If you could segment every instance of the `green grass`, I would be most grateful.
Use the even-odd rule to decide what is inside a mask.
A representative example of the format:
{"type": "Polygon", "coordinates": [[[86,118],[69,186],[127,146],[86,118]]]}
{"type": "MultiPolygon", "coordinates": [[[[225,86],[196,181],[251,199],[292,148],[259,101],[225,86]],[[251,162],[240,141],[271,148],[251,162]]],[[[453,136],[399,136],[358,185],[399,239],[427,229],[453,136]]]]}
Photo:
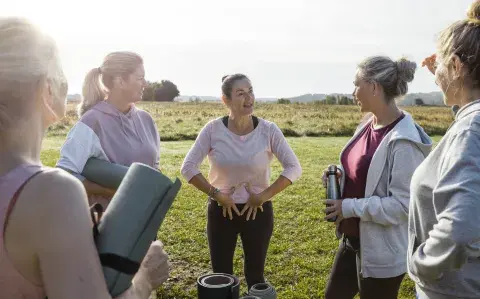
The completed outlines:
{"type": "MultiPolygon", "coordinates": [[[[267,257],[265,276],[275,287],[280,299],[323,298],[325,284],[328,277],[338,243],[334,235],[333,225],[324,221],[322,201],[325,195],[321,182],[321,174],[326,165],[337,162],[340,151],[349,137],[301,137],[287,139],[298,156],[303,168],[303,175],[299,180],[274,199],[275,226],[267,257]]],[[[196,298],[196,278],[210,272],[209,255],[206,233],[206,196],[186,183],[180,174],[180,166],[193,141],[162,142],[161,162],[162,170],[171,178],[178,177],[182,179],[183,186],[165,220],[159,233],[159,237],[164,243],[172,265],[170,278],[158,292],[158,298],[196,298]]],[[[45,140],[41,157],[45,165],[53,166],[58,158],[61,145],[65,137],[50,137],[45,140]]],[[[246,290],[243,273],[241,242],[238,243],[234,260],[235,272],[242,280],[242,293],[246,290]]],[[[399,298],[414,298],[414,288],[410,279],[404,278],[399,298]]],[[[272,165],[272,181],[281,173],[281,165],[276,160],[272,165]]],[[[202,172],[207,174],[208,166],[206,159],[202,165],[202,172]]],[[[433,139],[438,142],[439,137],[433,139]]]]}

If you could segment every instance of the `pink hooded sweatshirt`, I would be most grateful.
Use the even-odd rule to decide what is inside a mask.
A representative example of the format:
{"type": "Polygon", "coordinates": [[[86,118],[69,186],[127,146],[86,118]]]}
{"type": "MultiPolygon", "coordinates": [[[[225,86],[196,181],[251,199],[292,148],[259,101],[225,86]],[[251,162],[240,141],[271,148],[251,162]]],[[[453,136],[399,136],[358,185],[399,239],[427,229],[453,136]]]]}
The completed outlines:
{"type": "MultiPolygon", "coordinates": [[[[70,131],[65,142],[60,151],[60,158],[56,166],[68,171],[81,180],[85,179],[81,174],[88,159],[94,157],[122,165],[129,166],[135,162],[143,163],[158,169],[159,165],[160,137],[155,123],[152,118],[147,112],[136,107],[132,104],[131,109],[126,113],[121,112],[106,101],[101,101],[85,113],[70,131]]],[[[105,210],[110,199],[97,196],[89,196],[89,204],[97,202],[102,204],[105,210]]]]}

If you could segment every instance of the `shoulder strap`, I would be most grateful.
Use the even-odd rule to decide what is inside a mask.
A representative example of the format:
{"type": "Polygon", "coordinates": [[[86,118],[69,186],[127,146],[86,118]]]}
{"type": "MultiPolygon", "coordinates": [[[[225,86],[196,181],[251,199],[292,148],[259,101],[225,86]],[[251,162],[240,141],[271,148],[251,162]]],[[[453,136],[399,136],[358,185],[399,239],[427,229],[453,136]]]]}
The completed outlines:
{"type": "Polygon", "coordinates": [[[4,224],[3,231],[3,236],[5,233],[8,222],[10,214],[11,214],[20,194],[28,182],[32,179],[37,175],[43,172],[43,170],[39,170],[29,177],[17,190],[14,194],[7,208],[4,224]]]}
{"type": "MultiPolygon", "coordinates": [[[[254,116],[252,116],[253,123],[254,129],[257,127],[259,122],[258,117],[254,116]]],[[[228,129],[228,116],[224,116],[223,118],[222,116],[222,121],[226,128],[227,127],[228,129]]]]}
{"type": "Polygon", "coordinates": [[[254,129],[257,127],[259,122],[258,117],[252,115],[254,129]]]}
{"type": "Polygon", "coordinates": [[[226,128],[227,127],[228,129],[228,116],[224,116],[222,119],[222,121],[226,128]]]}

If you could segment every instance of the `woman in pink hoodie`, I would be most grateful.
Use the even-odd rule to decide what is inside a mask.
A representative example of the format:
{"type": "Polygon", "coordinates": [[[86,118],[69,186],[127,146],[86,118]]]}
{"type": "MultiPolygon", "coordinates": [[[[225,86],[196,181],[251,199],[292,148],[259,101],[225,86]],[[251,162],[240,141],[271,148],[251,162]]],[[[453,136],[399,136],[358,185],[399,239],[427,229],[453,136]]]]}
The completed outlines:
{"type": "Polygon", "coordinates": [[[134,103],[142,100],[143,90],[146,85],[144,68],[142,59],[138,54],[130,52],[113,52],[106,56],[101,66],[93,69],[86,75],[82,92],[82,101],[79,106],[80,119],[70,131],[62,148],[57,166],[68,171],[81,180],[88,194],[90,204],[101,203],[105,210],[115,191],[101,186],[86,179],[81,174],[88,159],[93,157],[129,167],[134,162],[144,163],[155,168],[159,167],[160,138],[156,125],[149,113],[136,107],[134,103]]]}

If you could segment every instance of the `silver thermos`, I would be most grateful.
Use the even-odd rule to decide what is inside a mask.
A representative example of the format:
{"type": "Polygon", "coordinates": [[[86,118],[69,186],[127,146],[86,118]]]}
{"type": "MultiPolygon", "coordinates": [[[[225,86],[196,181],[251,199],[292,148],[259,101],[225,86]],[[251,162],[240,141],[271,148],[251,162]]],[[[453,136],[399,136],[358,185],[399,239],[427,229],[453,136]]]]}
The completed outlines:
{"type": "MultiPolygon", "coordinates": [[[[327,176],[327,187],[326,191],[327,199],[333,199],[335,200],[340,199],[340,189],[339,182],[337,177],[337,173],[338,171],[337,166],[333,165],[332,165],[328,167],[327,176]]],[[[335,217],[328,220],[330,222],[335,222],[337,217],[335,217]]]]}

